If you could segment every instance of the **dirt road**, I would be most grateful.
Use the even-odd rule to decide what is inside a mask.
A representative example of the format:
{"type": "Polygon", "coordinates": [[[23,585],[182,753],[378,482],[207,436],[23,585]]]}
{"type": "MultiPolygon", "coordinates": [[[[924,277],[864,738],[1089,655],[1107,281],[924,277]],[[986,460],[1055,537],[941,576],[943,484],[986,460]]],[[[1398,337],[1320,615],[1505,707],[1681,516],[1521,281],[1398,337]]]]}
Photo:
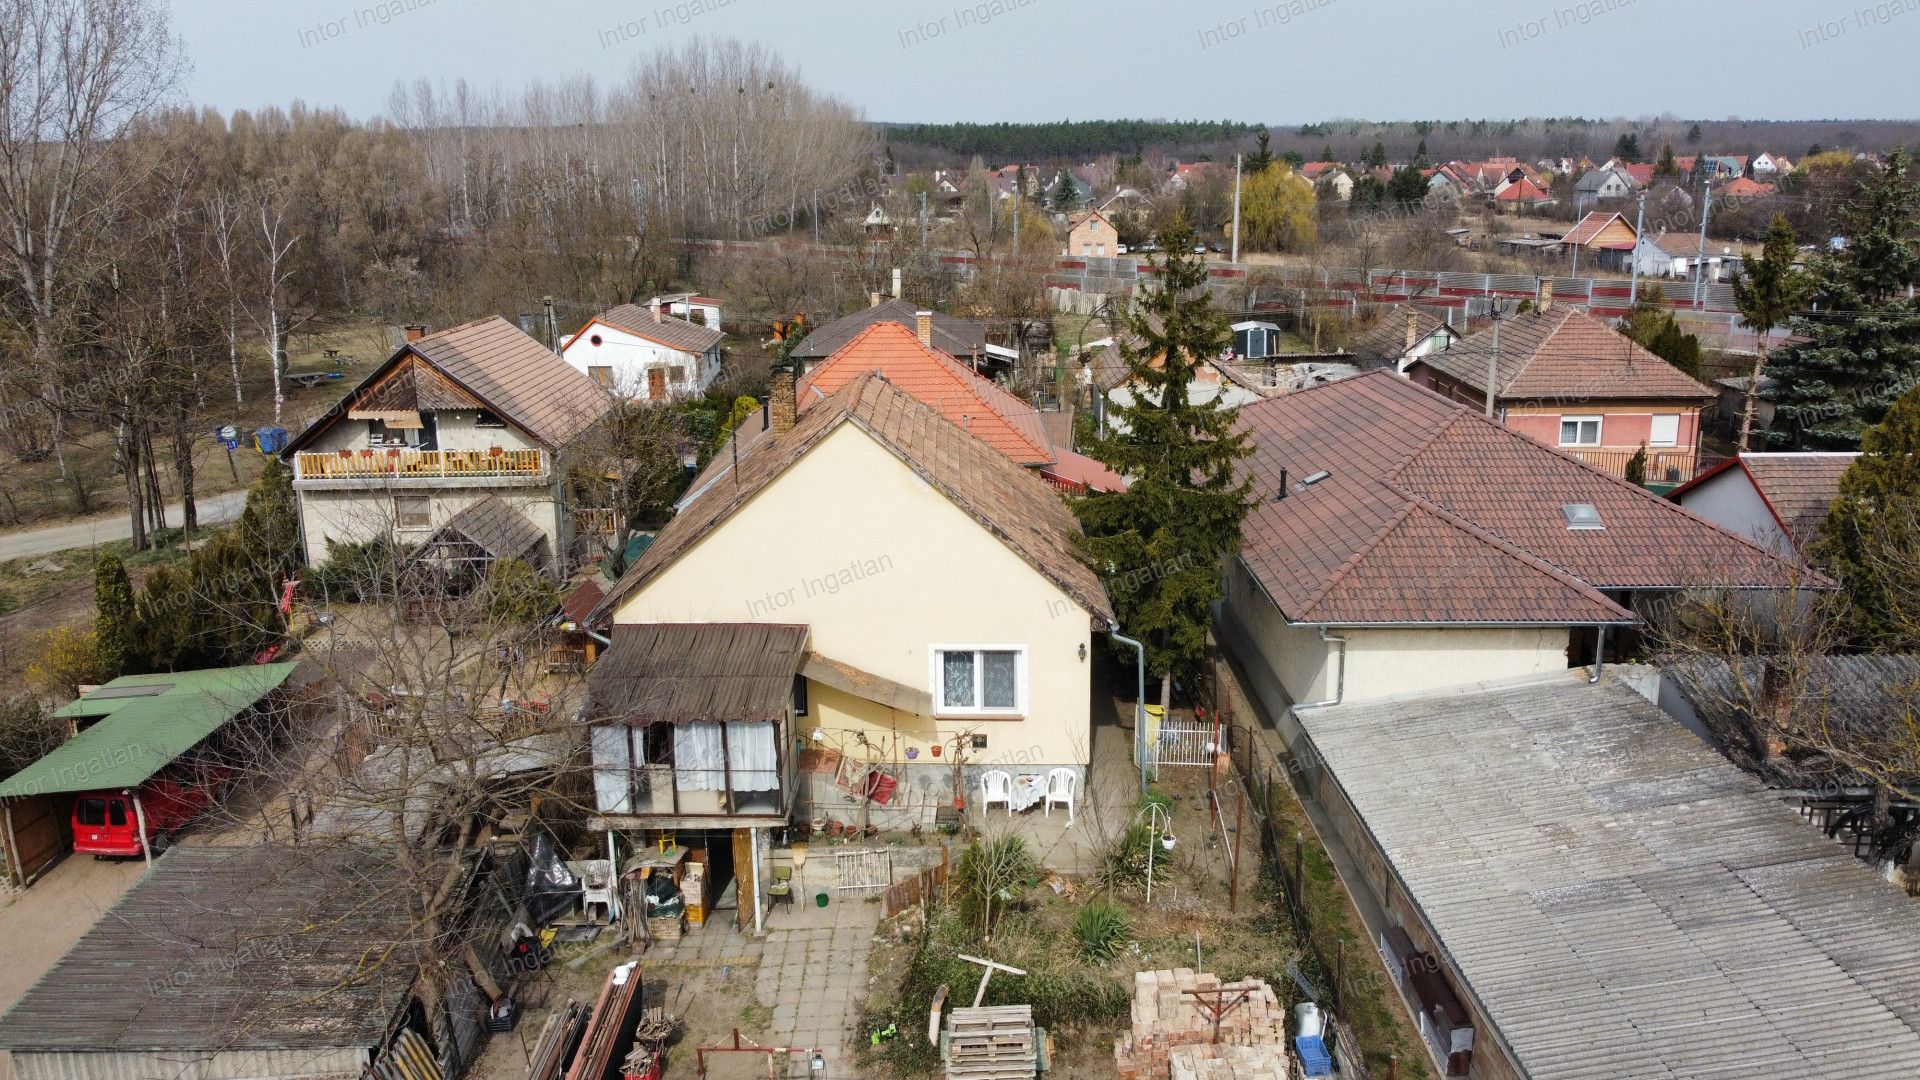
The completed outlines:
{"type": "MultiPolygon", "coordinates": [[[[65,524],[21,530],[0,535],[0,561],[46,554],[73,548],[87,547],[131,538],[131,525],[125,513],[116,516],[82,519],[65,524]]],[[[246,491],[240,490],[206,496],[196,500],[198,521],[202,526],[223,524],[237,518],[245,503],[246,491]]],[[[180,503],[167,506],[166,517],[169,522],[178,523],[185,516],[180,503]]]]}

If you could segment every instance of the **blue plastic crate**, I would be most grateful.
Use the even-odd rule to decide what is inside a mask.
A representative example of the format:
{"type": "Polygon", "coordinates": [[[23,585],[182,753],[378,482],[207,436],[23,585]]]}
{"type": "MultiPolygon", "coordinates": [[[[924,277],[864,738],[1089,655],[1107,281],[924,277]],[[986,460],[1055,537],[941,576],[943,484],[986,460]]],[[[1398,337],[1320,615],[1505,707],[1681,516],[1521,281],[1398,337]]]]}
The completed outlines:
{"type": "Polygon", "coordinates": [[[1321,1037],[1317,1036],[1297,1036],[1294,1041],[1296,1052],[1300,1059],[1307,1077],[1331,1077],[1333,1073],[1333,1066],[1331,1057],[1325,1046],[1321,1037]]]}

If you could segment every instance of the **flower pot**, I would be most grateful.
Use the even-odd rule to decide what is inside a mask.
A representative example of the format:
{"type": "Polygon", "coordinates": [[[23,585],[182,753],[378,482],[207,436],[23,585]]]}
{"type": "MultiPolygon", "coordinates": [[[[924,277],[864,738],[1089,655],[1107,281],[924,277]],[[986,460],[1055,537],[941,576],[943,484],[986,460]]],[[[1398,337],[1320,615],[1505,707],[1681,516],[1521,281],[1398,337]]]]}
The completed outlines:
{"type": "Polygon", "coordinates": [[[953,800],[953,806],[956,811],[965,811],[966,807],[966,799],[964,795],[956,795],[953,800]]]}
{"type": "Polygon", "coordinates": [[[1177,841],[1174,834],[1168,833],[1161,837],[1161,845],[1164,851],[1172,851],[1176,847],[1177,841]]]}
{"type": "Polygon", "coordinates": [[[937,744],[930,747],[930,755],[938,759],[942,754],[942,746],[937,744]]]}

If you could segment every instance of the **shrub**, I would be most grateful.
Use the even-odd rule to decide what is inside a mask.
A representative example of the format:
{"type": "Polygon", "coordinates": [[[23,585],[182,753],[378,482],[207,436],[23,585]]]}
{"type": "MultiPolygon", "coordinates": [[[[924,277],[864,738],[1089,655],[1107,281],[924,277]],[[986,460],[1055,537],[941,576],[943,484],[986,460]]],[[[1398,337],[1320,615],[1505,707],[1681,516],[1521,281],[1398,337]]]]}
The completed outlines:
{"type": "Polygon", "coordinates": [[[1000,838],[971,844],[962,853],[958,868],[963,911],[970,921],[977,921],[983,938],[991,933],[994,919],[1038,881],[1041,867],[1020,836],[1006,836],[1000,838]]]}
{"type": "Polygon", "coordinates": [[[1096,899],[1081,909],[1074,922],[1074,933],[1079,945],[1079,952],[1082,959],[1090,963],[1098,963],[1111,959],[1119,953],[1125,940],[1133,935],[1133,925],[1120,907],[1106,899],[1096,899]]]}
{"type": "Polygon", "coordinates": [[[543,621],[559,607],[560,597],[557,587],[529,563],[518,559],[497,560],[488,567],[483,584],[485,606],[488,616],[495,621],[509,626],[528,627],[543,621]]]}
{"type": "Polygon", "coordinates": [[[1630,483],[1641,486],[1645,485],[1647,481],[1647,471],[1649,463],[1649,453],[1647,445],[1643,443],[1628,460],[1624,469],[1624,478],[1630,483]]]}
{"type": "Polygon", "coordinates": [[[48,630],[41,636],[37,659],[26,668],[25,681],[38,693],[49,698],[67,700],[76,696],[78,685],[100,681],[102,672],[97,638],[92,627],[66,626],[48,630]]]}
{"type": "Polygon", "coordinates": [[[363,602],[397,597],[399,568],[404,564],[407,551],[387,536],[360,543],[328,542],[326,561],[308,571],[303,589],[306,595],[337,602],[363,602]]]}
{"type": "Polygon", "coordinates": [[[1111,842],[1102,854],[1096,876],[1097,883],[1101,888],[1112,891],[1130,887],[1142,887],[1147,883],[1150,865],[1153,879],[1156,883],[1164,880],[1169,861],[1154,854],[1153,849],[1160,839],[1143,821],[1136,820],[1111,842]]]}

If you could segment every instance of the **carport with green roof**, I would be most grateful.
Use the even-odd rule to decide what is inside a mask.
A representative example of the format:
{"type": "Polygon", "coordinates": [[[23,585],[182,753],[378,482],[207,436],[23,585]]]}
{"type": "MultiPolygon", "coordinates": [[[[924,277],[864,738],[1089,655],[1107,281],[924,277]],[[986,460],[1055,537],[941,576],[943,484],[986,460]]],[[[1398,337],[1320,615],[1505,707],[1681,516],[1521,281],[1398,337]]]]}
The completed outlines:
{"type": "Polygon", "coordinates": [[[138,788],[284,685],[295,672],[297,662],[117,678],[53,713],[81,730],[75,737],[0,784],[0,805],[4,805],[8,871],[16,883],[24,884],[56,855],[65,816],[46,812],[48,797],[106,790],[135,790],[135,807],[139,810],[138,788]],[[41,812],[24,824],[16,823],[16,809],[38,801],[41,812]],[[48,843],[49,822],[56,842],[48,843]]]}

